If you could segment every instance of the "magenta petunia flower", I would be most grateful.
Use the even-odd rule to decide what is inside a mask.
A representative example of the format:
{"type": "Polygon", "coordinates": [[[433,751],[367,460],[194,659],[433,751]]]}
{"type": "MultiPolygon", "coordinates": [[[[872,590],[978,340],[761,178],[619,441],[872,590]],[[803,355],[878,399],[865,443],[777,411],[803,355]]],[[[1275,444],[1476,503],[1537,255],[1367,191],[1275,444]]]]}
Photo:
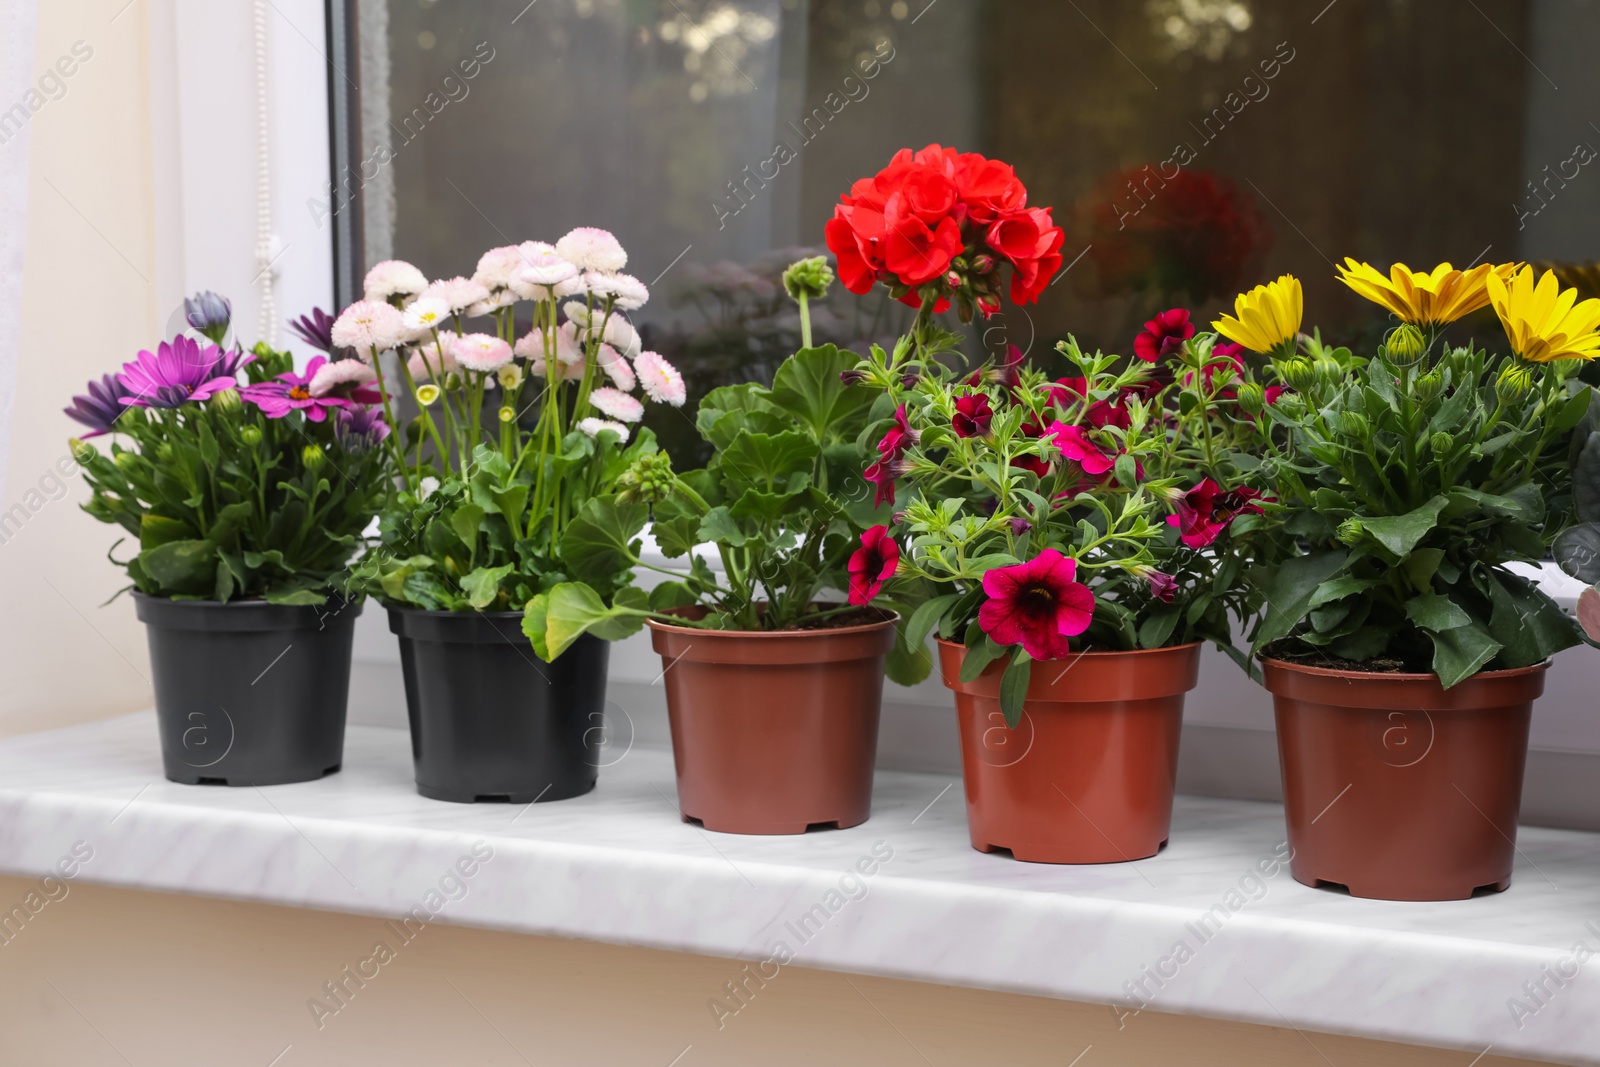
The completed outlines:
{"type": "Polygon", "coordinates": [[[256,405],[269,418],[282,418],[297,410],[303,410],[308,421],[321,422],[327,418],[327,409],[347,409],[351,402],[347,399],[332,395],[313,395],[310,385],[327,359],[319,356],[312,359],[303,375],[291,371],[280,375],[271,381],[248,386],[241,391],[241,396],[256,405]]]}
{"type": "Polygon", "coordinates": [[[1075,581],[1076,562],[1054,549],[1047,549],[1029,562],[988,571],[983,578],[983,589],[988,598],[979,609],[979,627],[996,643],[1005,646],[1020,644],[1034,660],[1062,659],[1071,653],[1069,638],[1083,633],[1093,620],[1094,596],[1087,586],[1075,581]]]}
{"type": "Polygon", "coordinates": [[[159,345],[156,352],[141,351],[135,361],[125,364],[117,379],[128,394],[118,400],[124,406],[175,408],[191,401],[204,401],[217,392],[235,386],[237,371],[255,357],[237,352],[226,352],[212,343],[202,347],[194,340],[181,335],[159,345]]]}
{"type": "Polygon", "coordinates": [[[988,396],[982,393],[975,393],[959,398],[956,402],[956,410],[952,418],[952,428],[959,438],[967,438],[986,435],[989,431],[992,421],[993,413],[988,396]]]}
{"type": "Polygon", "coordinates": [[[1209,546],[1240,514],[1263,514],[1263,509],[1253,501],[1258,499],[1270,501],[1274,498],[1264,497],[1256,490],[1246,487],[1226,491],[1210,478],[1205,478],[1199,485],[1183,494],[1176,502],[1176,513],[1167,517],[1167,523],[1180,530],[1180,539],[1185,545],[1196,548],[1209,546]]]}
{"type": "Polygon", "coordinates": [[[1149,363],[1153,363],[1178,351],[1187,340],[1193,337],[1196,331],[1188,310],[1179,307],[1162,312],[1144,324],[1144,329],[1134,340],[1134,353],[1140,359],[1149,363]]]}
{"type": "Polygon", "coordinates": [[[861,546],[852,555],[847,566],[849,577],[849,603],[853,605],[866,605],[878,595],[885,581],[894,575],[901,555],[899,546],[890,535],[887,526],[876,525],[862,533],[861,546]]]}
{"type": "Polygon", "coordinates": [[[1115,457],[1104,452],[1092,442],[1080,427],[1057,422],[1050,427],[1050,435],[1066,459],[1076,462],[1086,474],[1093,476],[1104,474],[1112,469],[1115,463],[1115,457]]]}
{"type": "Polygon", "coordinates": [[[896,409],[894,425],[884,434],[877,447],[881,456],[898,458],[910,447],[918,443],[920,436],[919,432],[912,428],[909,424],[906,405],[902,404],[896,409]]]}

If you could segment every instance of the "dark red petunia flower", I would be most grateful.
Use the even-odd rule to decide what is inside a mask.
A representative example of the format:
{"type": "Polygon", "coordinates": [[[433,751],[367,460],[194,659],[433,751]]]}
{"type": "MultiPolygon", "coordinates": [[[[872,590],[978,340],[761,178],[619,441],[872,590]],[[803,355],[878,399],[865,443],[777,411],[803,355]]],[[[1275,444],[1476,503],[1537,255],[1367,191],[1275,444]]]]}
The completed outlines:
{"type": "Polygon", "coordinates": [[[1087,475],[1100,475],[1108,472],[1115,466],[1115,457],[1104,452],[1088,438],[1082,428],[1058,422],[1050,426],[1050,434],[1066,459],[1076,462],[1087,475]]]}
{"type": "Polygon", "coordinates": [[[861,534],[861,545],[852,555],[847,566],[849,577],[849,603],[853,605],[866,605],[878,595],[883,585],[896,571],[901,553],[898,545],[890,535],[887,526],[876,525],[861,534]]]}
{"type": "Polygon", "coordinates": [[[1153,363],[1167,357],[1180,350],[1184,342],[1193,337],[1196,331],[1187,309],[1175,308],[1163,312],[1145,323],[1144,330],[1134,339],[1134,354],[1144,362],[1153,363]]]}
{"type": "Polygon", "coordinates": [[[1093,618],[1094,596],[1087,586],[1075,581],[1076,562],[1049,548],[1027,563],[989,570],[983,578],[983,589],[988,598],[979,609],[979,626],[993,641],[1004,646],[1020,644],[1034,660],[1061,659],[1071,653],[1069,638],[1085,632],[1093,618]]]}
{"type": "Polygon", "coordinates": [[[1148,583],[1152,596],[1161,601],[1168,604],[1173,603],[1177,589],[1177,582],[1173,576],[1157,570],[1151,569],[1143,576],[1148,583]]]}
{"type": "Polygon", "coordinates": [[[897,457],[886,456],[865,469],[862,475],[865,480],[876,487],[874,507],[880,506],[886,502],[892,505],[895,501],[895,484],[897,479],[905,473],[907,465],[897,457]]]}
{"type": "Polygon", "coordinates": [[[1167,517],[1168,524],[1180,530],[1180,540],[1189,547],[1204,547],[1213,543],[1219,535],[1241,514],[1263,514],[1263,509],[1253,501],[1260,499],[1270,502],[1273,498],[1265,497],[1255,489],[1244,487],[1226,491],[1210,478],[1205,478],[1199,485],[1185,493],[1176,505],[1176,513],[1167,517]]]}
{"type": "Polygon", "coordinates": [[[989,431],[993,416],[993,412],[987,394],[975,393],[959,398],[956,402],[956,411],[952,418],[952,428],[959,438],[967,438],[986,435],[989,431]]]}
{"type": "MultiPolygon", "coordinates": [[[[1085,415],[1093,428],[1111,426],[1126,429],[1131,425],[1131,413],[1126,406],[1129,399],[1140,395],[1141,389],[1134,387],[1128,387],[1121,390],[1117,397],[1092,403],[1085,415]]],[[[1088,398],[1087,379],[1082,377],[1057,379],[1055,384],[1048,387],[1054,403],[1066,412],[1074,402],[1073,395],[1081,400],[1088,398]]]]}
{"type": "Polygon", "coordinates": [[[885,434],[877,446],[880,456],[898,458],[910,447],[918,443],[921,435],[909,425],[906,406],[902,404],[896,410],[894,424],[885,434]]]}

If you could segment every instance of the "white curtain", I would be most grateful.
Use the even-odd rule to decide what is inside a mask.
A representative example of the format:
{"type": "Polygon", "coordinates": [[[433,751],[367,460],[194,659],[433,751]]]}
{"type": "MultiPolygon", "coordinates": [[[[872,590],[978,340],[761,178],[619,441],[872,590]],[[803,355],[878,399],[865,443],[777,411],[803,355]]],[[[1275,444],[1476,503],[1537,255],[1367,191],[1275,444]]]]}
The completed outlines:
{"type": "Polygon", "coordinates": [[[23,266],[26,238],[29,122],[12,109],[20,104],[26,113],[25,96],[31,86],[34,68],[35,0],[0,0],[0,23],[7,31],[0,35],[0,501],[5,500],[5,478],[8,462],[11,419],[15,389],[15,372],[20,323],[23,266]]]}

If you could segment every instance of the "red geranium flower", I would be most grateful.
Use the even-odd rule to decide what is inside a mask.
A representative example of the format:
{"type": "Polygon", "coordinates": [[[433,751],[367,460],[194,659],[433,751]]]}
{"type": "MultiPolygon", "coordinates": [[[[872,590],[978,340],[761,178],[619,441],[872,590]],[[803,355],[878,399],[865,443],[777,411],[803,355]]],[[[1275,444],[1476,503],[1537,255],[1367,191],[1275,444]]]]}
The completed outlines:
{"type": "Polygon", "coordinates": [[[1272,501],[1255,490],[1246,486],[1226,491],[1210,478],[1205,478],[1199,485],[1185,493],[1176,503],[1177,513],[1167,517],[1168,524],[1179,529],[1181,542],[1190,547],[1204,547],[1213,543],[1221,532],[1240,514],[1263,514],[1263,509],[1253,501],[1258,499],[1272,501]]]}
{"type": "Polygon", "coordinates": [[[1146,362],[1153,363],[1180,350],[1184,342],[1193,337],[1196,331],[1187,309],[1174,308],[1163,312],[1145,323],[1143,331],[1134,339],[1134,352],[1137,357],[1146,362]]]}
{"type": "Polygon", "coordinates": [[[979,627],[998,644],[1007,646],[1020,644],[1034,660],[1061,659],[1071,653],[1069,638],[1085,632],[1093,618],[1094,596],[1087,586],[1075,581],[1075,561],[1050,548],[1031,561],[1013,566],[989,570],[983,578],[983,589],[988,598],[979,609],[979,627]]]}
{"type": "Polygon", "coordinates": [[[901,554],[898,545],[889,534],[887,526],[877,525],[864,532],[861,537],[861,546],[852,555],[847,566],[849,577],[849,603],[853,605],[866,605],[878,595],[885,581],[895,574],[901,554]]]}
{"type": "Polygon", "coordinates": [[[956,402],[956,412],[952,418],[952,428],[958,437],[967,438],[986,435],[989,431],[993,416],[988,395],[981,393],[975,393],[959,398],[956,402]]]}

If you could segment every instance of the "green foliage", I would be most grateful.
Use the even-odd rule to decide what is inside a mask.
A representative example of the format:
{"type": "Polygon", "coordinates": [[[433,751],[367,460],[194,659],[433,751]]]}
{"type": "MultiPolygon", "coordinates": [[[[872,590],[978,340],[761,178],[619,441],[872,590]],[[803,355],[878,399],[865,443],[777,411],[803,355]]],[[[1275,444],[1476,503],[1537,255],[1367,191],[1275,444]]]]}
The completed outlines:
{"type": "MultiPolygon", "coordinates": [[[[1561,525],[1546,502],[1559,502],[1575,488],[1582,518],[1584,494],[1593,492],[1592,521],[1600,520],[1600,478],[1573,488],[1565,438],[1589,410],[1589,391],[1561,364],[1517,368],[1474,347],[1447,348],[1397,364],[1383,349],[1370,362],[1316,341],[1307,355],[1273,363],[1278,378],[1296,383],[1301,395],[1268,410],[1262,433],[1277,443],[1262,468],[1279,500],[1279,529],[1252,574],[1264,601],[1252,634],[1255,651],[1288,639],[1283,648],[1361,662],[1380,657],[1401,662],[1407,670],[1435,672],[1448,687],[1480,670],[1530,666],[1577,642],[1576,629],[1541,591],[1506,568],[1510,562],[1536,563],[1561,525]]],[[[1600,537],[1579,526],[1556,538],[1558,559],[1583,573],[1583,545],[1600,546],[1600,537]]],[[[1600,468],[1599,434],[1576,446],[1580,457],[1593,439],[1596,468],[1600,468]]]]}
{"type": "MultiPolygon", "coordinates": [[[[229,391],[175,408],[132,408],[119,418],[108,455],[89,443],[74,443],[74,454],[93,493],[83,509],[100,521],[121,526],[138,547],[123,563],[135,588],[150,596],[212,600],[264,599],[274,603],[322,604],[361,543],[361,534],[384,501],[384,456],[378,449],[361,454],[346,451],[335,437],[333,418],[313,423],[298,412],[274,420],[229,391]]],[[[293,370],[292,356],[258,344],[246,372],[254,382],[293,370]]]]}

